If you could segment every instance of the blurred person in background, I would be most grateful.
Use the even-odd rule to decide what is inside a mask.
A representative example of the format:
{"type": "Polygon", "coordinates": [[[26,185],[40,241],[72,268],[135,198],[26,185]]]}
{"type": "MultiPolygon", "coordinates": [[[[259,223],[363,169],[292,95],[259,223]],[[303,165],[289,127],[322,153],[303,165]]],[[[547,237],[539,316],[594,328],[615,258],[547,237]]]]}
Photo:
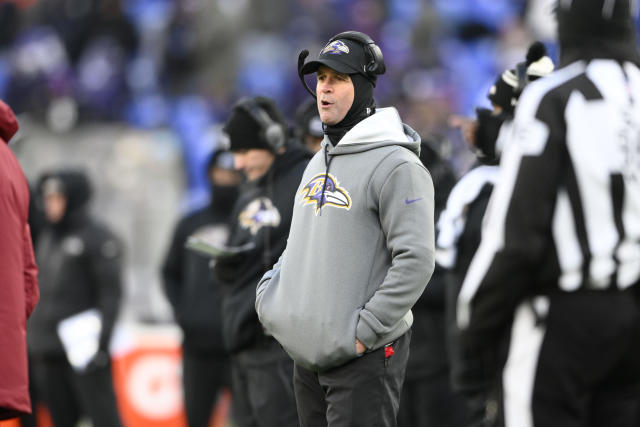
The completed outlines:
{"type": "Polygon", "coordinates": [[[527,49],[526,60],[500,74],[487,94],[493,109],[478,108],[476,120],[470,120],[460,117],[452,117],[451,124],[461,129],[465,141],[475,154],[478,160],[475,166],[461,178],[452,191],[437,227],[436,252],[436,264],[447,270],[447,327],[450,347],[451,379],[454,389],[467,396],[467,412],[461,410],[469,419],[472,426],[481,426],[484,421],[495,417],[496,399],[500,389],[499,378],[492,378],[489,384],[479,385],[476,390],[465,389],[459,378],[464,375],[465,366],[459,358],[457,339],[458,332],[455,323],[455,306],[458,295],[470,263],[480,243],[482,222],[490,197],[499,175],[499,160],[503,142],[509,136],[518,98],[527,84],[551,73],[555,66],[546,53],[546,48],[539,42],[535,42],[527,49]]]}
{"type": "Polygon", "coordinates": [[[79,123],[97,120],[117,120],[122,118],[125,105],[131,97],[129,84],[131,60],[138,51],[139,44],[138,35],[128,16],[123,13],[121,0],[51,0],[33,3],[33,7],[18,14],[17,19],[20,30],[8,50],[6,85],[7,96],[17,107],[16,111],[46,122],[53,131],[68,131],[79,123]]]}
{"type": "Polygon", "coordinates": [[[323,128],[316,103],[314,99],[307,99],[297,108],[295,115],[295,120],[294,135],[310,152],[315,153],[321,149],[321,143],[324,137],[323,128]]]}
{"type": "Polygon", "coordinates": [[[74,96],[78,102],[80,119],[87,121],[98,119],[103,120],[120,120],[124,109],[131,97],[130,77],[132,60],[138,51],[139,37],[130,19],[122,10],[122,0],[99,0],[95,12],[88,19],[87,28],[80,34],[75,53],[73,49],[69,51],[70,57],[75,69],[74,96]]]}
{"type": "Polygon", "coordinates": [[[2,2],[0,5],[0,49],[4,48],[12,43],[19,29],[19,8],[14,2],[2,2]]]}
{"type": "Polygon", "coordinates": [[[512,130],[503,148],[498,179],[490,199],[482,231],[482,240],[465,277],[457,304],[457,322],[460,329],[459,352],[464,368],[459,384],[471,390],[498,377],[502,388],[501,406],[504,426],[609,426],[637,426],[640,380],[640,190],[640,62],[634,22],[637,12],[635,2],[611,0],[558,1],[556,9],[562,68],[546,78],[528,85],[518,102],[512,130]],[[506,363],[501,365],[501,342],[510,330],[506,363]]]}
{"type": "MultiPolygon", "coordinates": [[[[446,271],[437,264],[427,287],[412,309],[413,316],[412,335],[409,356],[398,416],[398,426],[403,427],[423,426],[427,427],[432,426],[451,427],[464,425],[464,402],[461,395],[455,394],[452,390],[449,379],[449,362],[445,329],[445,307],[446,271]]],[[[456,177],[451,167],[435,150],[436,142],[428,140],[422,140],[420,148],[420,160],[430,173],[434,186],[434,219],[436,223],[445,206],[447,198],[456,181],[456,177]]]]}
{"type": "MultiPolygon", "coordinates": [[[[108,228],[94,220],[89,214],[90,184],[84,172],[66,168],[45,173],[39,178],[38,189],[48,224],[40,233],[36,252],[41,290],[41,302],[28,323],[28,341],[38,395],[48,408],[55,426],[73,426],[84,416],[88,416],[94,427],[121,426],[112,381],[109,345],[121,298],[122,250],[120,241],[108,228]],[[93,356],[81,366],[73,356],[80,347],[63,344],[60,323],[66,319],[87,319],[83,314],[93,309],[100,319],[94,341],[86,343],[93,356]]],[[[96,323],[78,325],[77,336],[96,323]]]]}
{"type": "Polygon", "coordinates": [[[233,417],[237,427],[281,427],[298,425],[292,380],[294,364],[276,340],[267,334],[258,320],[255,309],[256,286],[262,275],[272,267],[284,250],[289,232],[295,195],[304,169],[311,154],[288,140],[284,119],[270,98],[256,97],[241,100],[234,106],[223,130],[228,136],[236,167],[244,173],[248,182],[244,187],[234,208],[231,220],[231,233],[227,242],[228,246],[245,248],[239,253],[218,259],[214,268],[215,275],[226,288],[223,300],[223,339],[232,359],[233,417]]]}
{"type": "Polygon", "coordinates": [[[540,42],[533,42],[528,49],[525,61],[518,63],[515,68],[505,70],[496,80],[491,87],[487,96],[492,105],[492,109],[482,108],[476,108],[476,119],[470,119],[460,116],[451,116],[450,125],[460,129],[466,143],[475,153],[480,164],[491,165],[497,164],[502,150],[502,144],[510,130],[518,99],[527,84],[551,73],[554,69],[554,64],[547,54],[545,46],[540,42]],[[503,137],[499,138],[501,132],[505,133],[503,137]]]}
{"type": "MultiPolygon", "coordinates": [[[[35,186],[30,184],[29,187],[31,203],[29,205],[29,210],[28,221],[31,232],[31,238],[35,252],[40,232],[46,224],[46,219],[42,208],[42,204],[38,202],[38,192],[35,186]]],[[[31,413],[22,415],[20,418],[21,427],[37,427],[37,415],[36,410],[39,403],[39,398],[36,392],[36,386],[34,380],[33,369],[31,361],[29,361],[29,391],[31,402],[31,413]]]]}
{"type": "Polygon", "coordinates": [[[420,138],[414,130],[403,124],[395,108],[376,108],[373,94],[378,75],[385,73],[384,59],[378,46],[364,33],[349,31],[332,37],[315,60],[303,64],[308,51],[301,52],[298,67],[299,75],[305,85],[304,74],[317,73],[315,96],[325,135],[322,152],[315,155],[305,171],[297,194],[291,232],[286,251],[276,265],[262,279],[258,288],[256,309],[264,326],[282,345],[295,361],[294,382],[301,426],[395,426],[407,361],[413,319],[411,309],[426,287],[434,268],[434,192],[431,177],[419,158],[420,138]]]}
{"type": "Polygon", "coordinates": [[[223,245],[228,238],[231,211],[236,201],[242,176],[235,168],[232,153],[218,149],[211,157],[206,169],[211,186],[212,199],[208,205],[182,218],[176,226],[171,244],[162,268],[164,290],[173,309],[175,319],[183,332],[183,387],[187,420],[190,427],[207,427],[218,396],[224,387],[230,387],[229,356],[223,344],[221,307],[222,290],[211,274],[210,258],[185,247],[189,237],[196,236],[223,245]]]}
{"type": "Polygon", "coordinates": [[[0,244],[0,307],[0,322],[2,326],[0,348],[0,420],[17,417],[31,412],[27,355],[26,328],[27,321],[38,301],[39,295],[36,265],[28,220],[29,206],[29,187],[21,167],[8,143],[19,128],[15,115],[9,106],[0,100],[0,214],[2,221],[0,244]]]}

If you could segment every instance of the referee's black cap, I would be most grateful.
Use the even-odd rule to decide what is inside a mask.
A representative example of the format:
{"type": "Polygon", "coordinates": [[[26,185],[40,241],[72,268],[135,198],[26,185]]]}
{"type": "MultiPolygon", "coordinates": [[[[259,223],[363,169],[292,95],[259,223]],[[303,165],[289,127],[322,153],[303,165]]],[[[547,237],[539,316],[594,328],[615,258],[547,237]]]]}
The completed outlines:
{"type": "Polygon", "coordinates": [[[632,0],[557,0],[556,12],[558,23],[558,36],[560,41],[580,38],[584,41],[595,38],[616,41],[625,41],[636,37],[634,18],[637,13],[637,2],[632,0]]]}

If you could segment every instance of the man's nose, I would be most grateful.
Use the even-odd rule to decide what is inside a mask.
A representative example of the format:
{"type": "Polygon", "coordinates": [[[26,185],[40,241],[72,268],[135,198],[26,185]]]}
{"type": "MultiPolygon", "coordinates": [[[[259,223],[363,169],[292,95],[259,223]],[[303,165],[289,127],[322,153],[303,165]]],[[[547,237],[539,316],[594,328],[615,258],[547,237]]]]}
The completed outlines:
{"type": "Polygon", "coordinates": [[[321,92],[326,93],[324,92],[329,92],[332,90],[332,86],[329,82],[323,81],[325,82],[319,82],[318,84],[321,92]]]}

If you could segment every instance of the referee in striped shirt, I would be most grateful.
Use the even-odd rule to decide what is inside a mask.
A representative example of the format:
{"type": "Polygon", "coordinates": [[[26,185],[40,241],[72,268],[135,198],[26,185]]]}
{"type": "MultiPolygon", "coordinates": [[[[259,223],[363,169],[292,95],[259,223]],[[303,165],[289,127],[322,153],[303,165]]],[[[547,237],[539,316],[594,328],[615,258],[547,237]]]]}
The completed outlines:
{"type": "Polygon", "coordinates": [[[457,318],[465,367],[464,383],[471,392],[497,381],[502,387],[499,424],[509,427],[616,427],[640,425],[637,419],[640,383],[640,70],[634,22],[637,0],[557,0],[556,10],[562,69],[527,86],[518,103],[512,133],[503,152],[499,182],[495,188],[485,218],[481,244],[466,275],[458,301],[457,318]],[[506,360],[500,360],[499,344],[506,337],[509,342],[506,360]]]}

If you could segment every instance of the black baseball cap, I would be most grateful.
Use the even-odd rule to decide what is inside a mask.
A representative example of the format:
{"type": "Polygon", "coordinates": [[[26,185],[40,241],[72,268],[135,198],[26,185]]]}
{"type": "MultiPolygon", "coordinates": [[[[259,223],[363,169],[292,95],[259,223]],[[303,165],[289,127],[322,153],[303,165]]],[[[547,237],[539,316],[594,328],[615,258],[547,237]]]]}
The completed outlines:
{"type": "Polygon", "coordinates": [[[347,74],[361,74],[371,80],[371,76],[366,74],[367,56],[365,50],[364,45],[356,41],[349,39],[339,39],[329,42],[320,52],[317,60],[306,63],[301,70],[302,74],[308,74],[316,72],[322,64],[340,73],[347,74]]]}

